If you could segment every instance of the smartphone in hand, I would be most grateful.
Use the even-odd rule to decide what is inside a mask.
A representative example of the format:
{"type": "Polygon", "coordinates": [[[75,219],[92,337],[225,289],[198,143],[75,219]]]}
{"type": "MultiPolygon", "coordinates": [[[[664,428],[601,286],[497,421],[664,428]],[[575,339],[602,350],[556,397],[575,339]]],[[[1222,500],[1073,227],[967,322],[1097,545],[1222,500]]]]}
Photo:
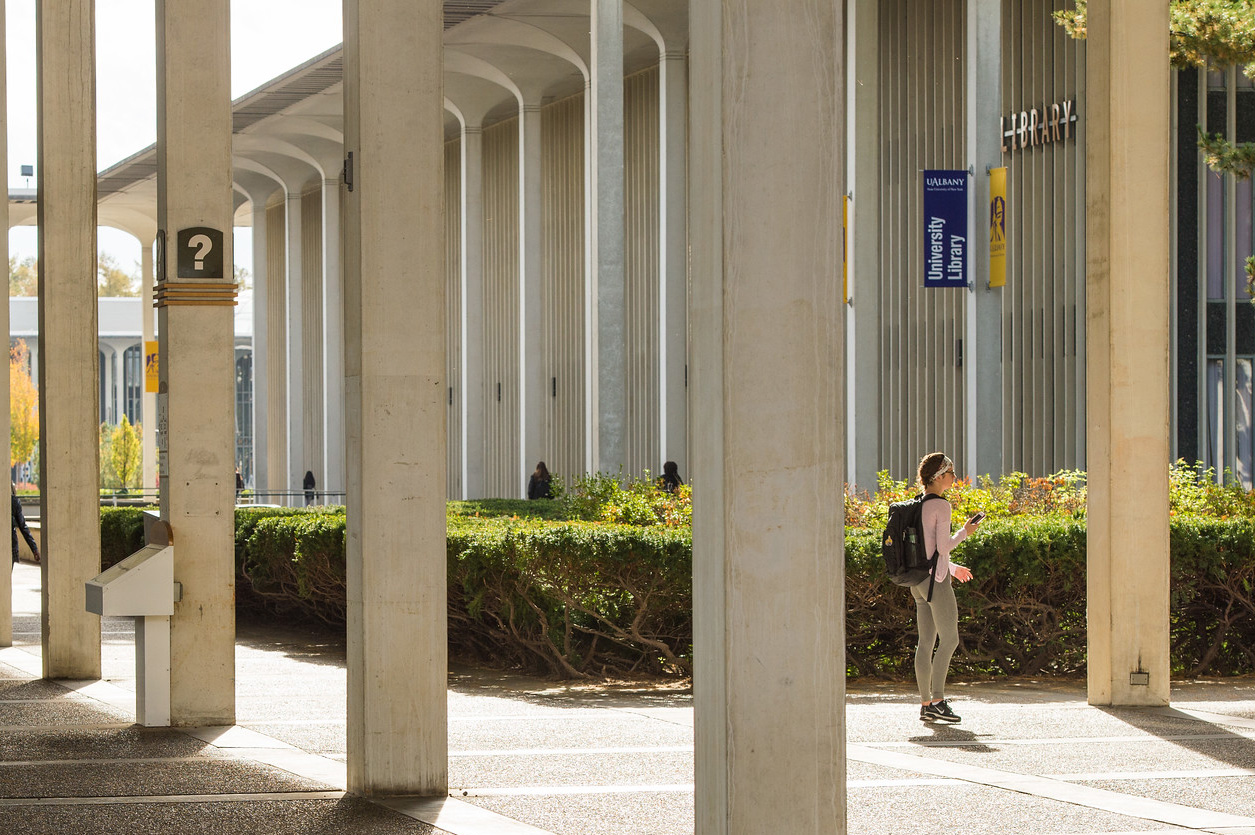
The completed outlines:
{"type": "Polygon", "coordinates": [[[980,511],[972,517],[969,521],[973,524],[978,524],[983,521],[986,516],[986,512],[980,511]]]}

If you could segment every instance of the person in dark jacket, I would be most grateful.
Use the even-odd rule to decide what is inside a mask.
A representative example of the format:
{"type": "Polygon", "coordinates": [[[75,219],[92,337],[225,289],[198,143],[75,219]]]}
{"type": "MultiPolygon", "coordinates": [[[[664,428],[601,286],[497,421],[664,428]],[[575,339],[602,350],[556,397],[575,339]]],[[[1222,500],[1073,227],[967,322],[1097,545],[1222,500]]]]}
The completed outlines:
{"type": "Polygon", "coordinates": [[[306,506],[313,505],[315,497],[315,478],[312,472],[307,470],[303,479],[303,487],[306,506]]]}
{"type": "Polygon", "coordinates": [[[18,533],[20,532],[30,548],[35,562],[40,562],[40,554],[38,545],[28,527],[24,515],[22,507],[14,489],[12,493],[12,556],[14,565],[19,561],[19,552],[18,533]]]}
{"type": "Polygon", "coordinates": [[[663,474],[660,479],[661,486],[663,490],[669,493],[673,493],[684,483],[678,473],[678,465],[673,461],[666,461],[663,466],[663,474]]]}
{"type": "Polygon", "coordinates": [[[527,492],[528,500],[552,498],[551,477],[545,462],[540,461],[530,479],[527,492]]]}

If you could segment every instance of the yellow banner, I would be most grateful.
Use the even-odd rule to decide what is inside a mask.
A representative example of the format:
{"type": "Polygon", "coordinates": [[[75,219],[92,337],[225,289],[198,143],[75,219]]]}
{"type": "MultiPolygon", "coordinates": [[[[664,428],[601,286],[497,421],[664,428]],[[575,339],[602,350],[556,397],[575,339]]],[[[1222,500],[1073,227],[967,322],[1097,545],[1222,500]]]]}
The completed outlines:
{"type": "Polygon", "coordinates": [[[159,389],[158,374],[159,369],[158,350],[158,341],[145,341],[144,345],[145,351],[145,393],[157,393],[159,389]]]}
{"type": "Polygon", "coordinates": [[[1004,287],[1006,282],[1006,253],[1007,249],[1006,226],[1006,167],[990,169],[990,221],[989,230],[990,260],[989,287],[1004,287]]]}
{"type": "Polygon", "coordinates": [[[849,232],[848,226],[850,198],[848,194],[843,196],[842,200],[843,212],[843,242],[842,265],[843,291],[843,303],[847,305],[849,301],[848,280],[848,254],[849,232]]]}

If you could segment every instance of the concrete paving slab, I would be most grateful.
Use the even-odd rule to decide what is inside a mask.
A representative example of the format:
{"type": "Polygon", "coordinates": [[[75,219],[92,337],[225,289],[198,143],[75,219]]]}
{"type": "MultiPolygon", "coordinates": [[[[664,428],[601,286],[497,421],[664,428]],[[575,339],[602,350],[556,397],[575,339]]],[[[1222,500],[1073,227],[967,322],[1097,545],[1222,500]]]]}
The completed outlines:
{"type": "Polygon", "coordinates": [[[609,711],[598,716],[569,719],[560,715],[544,716],[531,721],[495,722],[458,722],[449,724],[449,750],[563,748],[596,748],[618,746],[638,746],[646,739],[651,746],[693,746],[692,728],[641,716],[635,716],[609,711]]]}
{"type": "Polygon", "coordinates": [[[456,794],[465,789],[510,788],[541,784],[548,787],[565,787],[570,786],[597,787],[623,785],[693,784],[693,764],[691,751],[683,753],[581,754],[564,753],[547,756],[525,755],[518,756],[500,755],[451,758],[449,765],[450,792],[456,794]],[[543,783],[536,779],[543,774],[543,783]]]}
{"type": "Polygon", "coordinates": [[[0,831],[36,835],[63,835],[76,832],[81,833],[131,835],[222,835],[347,835],[449,835],[445,831],[359,798],[347,796],[337,799],[233,802],[161,803],[26,807],[0,806],[0,831]]]}
{"type": "Polygon", "coordinates": [[[123,759],[145,757],[180,758],[208,755],[212,750],[204,743],[179,732],[167,729],[148,729],[131,725],[112,729],[98,729],[67,727],[47,727],[35,730],[6,728],[0,729],[0,762],[95,759],[123,759]]]}
{"type": "Polygon", "coordinates": [[[958,747],[924,746],[869,746],[927,756],[933,759],[984,767],[1010,769],[1031,773],[1078,774],[1094,772],[1096,763],[1102,763],[1103,770],[1128,772],[1216,768],[1221,767],[1255,768],[1255,744],[1247,739],[1204,737],[1173,740],[1147,739],[1132,741],[1091,741],[1085,740],[979,741],[958,747]]]}
{"type": "Polygon", "coordinates": [[[1131,775],[1128,779],[1116,781],[1097,781],[1082,783],[1088,786],[1219,812],[1248,817],[1255,815],[1255,810],[1251,806],[1251,800],[1255,795],[1255,776],[1235,777],[1214,777],[1206,779],[1165,779],[1147,780],[1131,775]]]}
{"type": "MultiPolygon", "coordinates": [[[[452,835],[611,835],[689,835],[693,830],[692,692],[673,683],[563,684],[505,672],[454,666],[449,677],[450,774],[459,798],[397,800],[390,809],[343,795],[345,682],[343,637],[323,629],[241,622],[237,647],[237,727],[184,732],[133,727],[134,653],[129,620],[106,621],[102,663],[109,681],[102,683],[39,683],[38,618],[19,609],[19,621],[32,625],[13,648],[0,650],[0,724],[8,719],[2,711],[86,711],[69,717],[103,725],[0,727],[0,786],[19,771],[31,783],[56,779],[39,772],[73,758],[72,768],[89,779],[78,797],[0,797],[0,832],[179,832],[448,833],[452,835]],[[147,791],[184,793],[112,797],[118,772],[142,777],[147,791]]],[[[1147,832],[1255,832],[1255,682],[1255,677],[1174,684],[1172,710],[1104,710],[1086,705],[1083,681],[1028,680],[953,683],[949,692],[965,722],[957,727],[921,725],[911,683],[851,681],[847,697],[849,832],[853,835],[906,835],[952,831],[996,835],[1124,835],[1147,832]]],[[[38,569],[15,570],[15,601],[38,602],[38,569]]]]}
{"type": "Polygon", "coordinates": [[[586,794],[474,797],[469,802],[507,817],[530,822],[547,831],[560,835],[671,835],[694,832],[693,796],[690,790],[671,793],[586,794]]]}
{"type": "Polygon", "coordinates": [[[849,833],[891,833],[895,835],[935,835],[939,833],[963,833],[967,835],[1006,835],[1013,832],[1053,835],[1112,833],[1174,832],[1189,831],[1182,828],[1050,799],[1018,794],[991,787],[970,784],[963,787],[947,785],[930,790],[913,787],[850,789],[848,793],[847,816],[849,833]]]}
{"type": "Polygon", "coordinates": [[[55,797],[60,798],[93,796],[112,797],[152,795],[207,795],[233,793],[274,793],[331,790],[335,787],[302,778],[280,769],[235,759],[205,759],[153,761],[120,759],[105,763],[82,763],[66,760],[50,765],[29,766],[0,764],[0,797],[9,798],[55,797]]]}

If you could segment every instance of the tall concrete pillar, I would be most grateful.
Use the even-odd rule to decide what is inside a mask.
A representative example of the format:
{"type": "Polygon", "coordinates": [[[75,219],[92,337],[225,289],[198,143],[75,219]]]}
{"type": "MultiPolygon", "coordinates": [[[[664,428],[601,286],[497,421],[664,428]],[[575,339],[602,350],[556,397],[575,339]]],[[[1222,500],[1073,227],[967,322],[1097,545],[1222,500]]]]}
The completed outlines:
{"type": "Polygon", "coordinates": [[[840,285],[841,196],[844,190],[844,43],[841,4],[788,0],[776,3],[694,0],[690,4],[690,84],[690,127],[691,350],[693,482],[701,485],[694,502],[695,771],[697,835],[747,835],[765,832],[822,835],[845,832],[843,481],[844,477],[843,320],[840,285]]]}
{"type": "MultiPolygon", "coordinates": [[[[286,369],[287,377],[287,451],[288,471],[283,489],[299,492],[305,471],[312,468],[305,444],[304,324],[303,232],[302,197],[299,186],[289,186],[286,194],[285,213],[285,246],[287,335],[286,369]]],[[[290,504],[303,505],[303,497],[290,499],[290,504]]]]}
{"type": "Polygon", "coordinates": [[[541,111],[538,103],[528,102],[520,106],[519,128],[520,318],[519,338],[520,408],[520,435],[522,449],[518,495],[524,498],[530,475],[538,461],[551,457],[545,449],[544,415],[545,399],[550,393],[544,365],[543,274],[543,244],[541,158],[541,111]]]}
{"type": "Polygon", "coordinates": [[[259,494],[271,490],[271,475],[268,460],[271,441],[268,430],[269,418],[269,403],[268,388],[270,372],[268,358],[270,340],[268,324],[269,306],[272,302],[268,290],[268,230],[266,204],[269,191],[250,190],[248,194],[252,207],[253,348],[253,487],[259,494]]]}
{"type": "MultiPolygon", "coordinates": [[[[668,50],[660,56],[660,219],[660,277],[662,284],[659,290],[661,322],[659,359],[660,367],[660,450],[663,460],[675,460],[682,475],[688,473],[687,320],[688,252],[686,195],[687,187],[688,83],[686,56],[682,49],[668,50]]],[[[660,473],[662,461],[651,463],[651,471],[660,473]]]]}
{"type": "Polygon", "coordinates": [[[462,127],[461,180],[461,317],[461,373],[460,390],[462,419],[461,432],[463,498],[484,498],[486,486],[486,397],[484,373],[484,319],[485,285],[483,247],[483,175],[482,130],[479,121],[464,123],[462,127]]]}
{"type": "Polygon", "coordinates": [[[968,0],[966,13],[967,49],[966,95],[967,109],[967,158],[974,172],[971,183],[974,198],[970,205],[969,223],[972,241],[966,311],[964,364],[967,460],[959,465],[970,476],[990,475],[996,478],[1002,474],[1003,421],[1002,348],[1002,288],[990,288],[989,230],[990,226],[990,168],[1002,166],[1001,139],[989,126],[996,124],[1002,112],[1001,22],[1002,0],[968,0]]]}
{"type": "Polygon", "coordinates": [[[232,268],[232,120],[230,90],[230,0],[206,0],[193,4],[171,0],[157,0],[157,72],[158,228],[165,232],[165,273],[158,276],[160,379],[161,516],[172,528],[174,539],[174,577],[183,590],[171,621],[171,722],[181,726],[233,724],[235,716],[234,617],[234,454],[235,450],[234,323],[235,286],[232,268]],[[204,251],[194,233],[210,240],[212,248],[204,251]],[[220,261],[212,255],[221,246],[220,261]]]}
{"type": "Polygon", "coordinates": [[[849,4],[847,42],[852,83],[847,86],[848,130],[847,168],[849,188],[852,198],[849,208],[849,249],[847,263],[850,300],[846,315],[846,396],[847,450],[850,480],[858,490],[875,491],[880,461],[881,392],[880,355],[880,177],[879,0],[855,0],[849,4]]]}
{"type": "Polygon", "coordinates": [[[595,413],[591,427],[594,470],[617,475],[626,460],[627,383],[626,378],[626,304],[624,252],[625,219],[624,126],[623,0],[591,0],[591,97],[589,101],[591,156],[591,186],[586,199],[590,214],[591,281],[590,292],[591,317],[587,323],[592,339],[592,353],[587,362],[592,375],[587,393],[595,413]]]}
{"type": "Polygon", "coordinates": [[[95,679],[100,676],[100,618],[84,609],[84,583],[100,572],[99,525],[99,420],[96,273],[96,174],[94,0],[41,0],[37,4],[38,191],[40,471],[43,560],[41,629],[45,678],[95,679]]]}
{"type": "Polygon", "coordinates": [[[1090,2],[1087,46],[1086,239],[1088,504],[1087,573],[1088,697],[1092,705],[1163,705],[1169,700],[1169,518],[1167,470],[1169,455],[1169,169],[1170,81],[1165,31],[1168,27],[1168,4],[1134,0],[1090,2]]]}
{"type": "Polygon", "coordinates": [[[348,475],[347,776],[349,790],[364,795],[412,794],[445,796],[447,789],[446,539],[445,528],[447,384],[445,319],[430,312],[445,310],[443,187],[442,2],[432,0],[344,0],[345,151],[352,156],[352,180],[344,200],[344,251],[348,475]]]}
{"type": "Polygon", "coordinates": [[[146,361],[141,364],[141,372],[144,376],[142,400],[142,474],[141,489],[150,490],[157,488],[157,464],[156,431],[157,416],[156,405],[157,393],[148,391],[147,378],[147,359],[149,343],[154,340],[155,329],[154,324],[155,316],[152,304],[155,281],[154,272],[153,241],[141,239],[141,303],[142,355],[146,361]]]}
{"type": "MultiPolygon", "coordinates": [[[[7,171],[7,81],[6,76],[5,3],[0,0],[0,163],[7,171]]],[[[0,571],[0,647],[12,646],[12,597],[11,572],[0,571]]],[[[0,415],[0,437],[10,437],[10,414],[0,415]]],[[[0,323],[4,328],[4,332],[9,333],[9,305],[4,303],[0,316],[0,323]]],[[[0,228],[9,229],[8,204],[7,199],[0,211],[0,228]]],[[[7,234],[0,237],[0,256],[8,264],[8,243],[7,234]]],[[[7,361],[0,375],[5,391],[11,390],[7,361]]],[[[10,454],[8,450],[0,460],[6,461],[6,471],[11,464],[10,454]]]]}
{"type": "Polygon", "coordinates": [[[322,279],[323,374],[324,442],[323,459],[324,463],[323,490],[337,492],[345,491],[344,371],[343,285],[340,254],[341,226],[340,181],[338,177],[324,177],[322,184],[322,279]]]}

